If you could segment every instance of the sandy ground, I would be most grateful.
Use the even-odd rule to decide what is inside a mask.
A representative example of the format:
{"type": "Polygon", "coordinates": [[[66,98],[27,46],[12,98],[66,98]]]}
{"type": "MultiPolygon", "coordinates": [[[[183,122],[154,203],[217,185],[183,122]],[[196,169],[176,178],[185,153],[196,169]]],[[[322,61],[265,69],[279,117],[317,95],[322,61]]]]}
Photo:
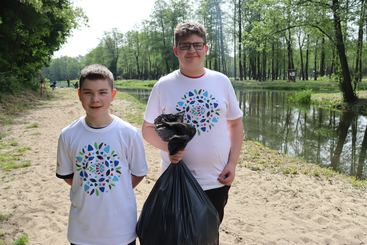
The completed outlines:
{"type": "MultiPolygon", "coordinates": [[[[300,174],[288,176],[267,171],[253,171],[240,165],[245,162],[251,162],[253,158],[247,155],[238,166],[236,180],[231,188],[229,202],[226,208],[225,217],[220,229],[220,244],[226,245],[241,244],[367,244],[367,197],[366,190],[358,189],[341,180],[312,177],[300,174]]],[[[57,140],[60,130],[83,113],[82,108],[74,95],[75,91],[71,89],[57,92],[56,99],[43,104],[19,117],[7,131],[6,140],[14,140],[22,146],[27,146],[31,148],[24,157],[33,164],[29,167],[6,172],[0,170],[0,214],[11,214],[10,220],[0,225],[3,239],[7,241],[14,240],[23,232],[29,235],[29,244],[56,245],[68,244],[66,236],[69,201],[69,188],[62,180],[55,178],[56,152],[57,140]],[[28,127],[33,123],[38,123],[39,127],[35,128],[28,127]]],[[[149,175],[136,189],[139,212],[159,173],[159,155],[156,149],[146,145],[147,158],[150,166],[149,175]]],[[[123,117],[124,111],[132,109],[123,101],[113,101],[112,112],[123,117]]],[[[246,142],[243,149],[246,150],[246,142]]]]}

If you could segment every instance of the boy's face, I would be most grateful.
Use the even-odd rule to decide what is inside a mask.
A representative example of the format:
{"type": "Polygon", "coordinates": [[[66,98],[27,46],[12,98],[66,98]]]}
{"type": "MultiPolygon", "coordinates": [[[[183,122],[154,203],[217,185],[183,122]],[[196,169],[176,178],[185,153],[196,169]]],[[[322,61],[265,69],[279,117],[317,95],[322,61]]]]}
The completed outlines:
{"type": "Polygon", "coordinates": [[[88,117],[99,119],[104,119],[105,115],[109,115],[109,109],[110,105],[114,98],[116,94],[116,90],[111,88],[108,81],[100,79],[101,80],[90,80],[86,79],[83,83],[82,87],[78,91],[79,98],[86,113],[88,117]]]}
{"type": "Polygon", "coordinates": [[[200,68],[204,66],[204,60],[208,50],[208,47],[206,43],[205,45],[203,40],[204,39],[199,36],[194,34],[180,41],[177,46],[174,47],[173,50],[178,59],[180,64],[180,68],[187,69],[192,70],[190,69],[195,69],[200,68]]]}

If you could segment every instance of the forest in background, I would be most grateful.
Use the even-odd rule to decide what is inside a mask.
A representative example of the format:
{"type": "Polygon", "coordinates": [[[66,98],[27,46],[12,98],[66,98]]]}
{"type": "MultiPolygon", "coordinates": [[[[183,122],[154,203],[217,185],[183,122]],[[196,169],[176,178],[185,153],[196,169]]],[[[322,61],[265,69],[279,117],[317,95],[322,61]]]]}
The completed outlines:
{"type": "Polygon", "coordinates": [[[355,92],[366,71],[365,39],[367,26],[365,0],[247,0],[157,0],[149,18],[141,23],[138,27],[125,33],[121,33],[116,29],[106,32],[97,46],[84,56],[76,57],[62,57],[51,60],[53,52],[59,48],[70,32],[82,18],[82,11],[73,8],[68,0],[51,1],[41,0],[24,1],[20,0],[15,1],[5,0],[5,7],[0,9],[0,46],[1,90],[11,90],[19,84],[32,84],[31,80],[37,80],[37,72],[43,67],[42,74],[47,78],[54,81],[77,78],[81,67],[93,63],[105,64],[113,73],[117,79],[131,79],[154,80],[178,68],[178,63],[172,51],[174,27],[180,22],[186,20],[196,20],[204,25],[208,33],[209,53],[205,62],[208,68],[223,72],[234,79],[263,81],[268,80],[285,80],[291,78],[288,74],[295,74],[296,80],[314,80],[325,77],[339,83],[345,101],[351,103],[357,100],[355,92]]]}

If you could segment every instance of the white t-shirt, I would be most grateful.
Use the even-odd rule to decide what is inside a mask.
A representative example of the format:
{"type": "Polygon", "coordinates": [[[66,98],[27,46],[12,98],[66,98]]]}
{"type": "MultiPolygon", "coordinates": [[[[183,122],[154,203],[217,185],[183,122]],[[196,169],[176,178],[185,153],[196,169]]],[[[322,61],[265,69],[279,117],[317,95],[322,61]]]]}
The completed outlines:
{"type": "Polygon", "coordinates": [[[137,220],[136,201],[134,192],[132,187],[131,174],[144,177],[147,173],[147,167],[142,139],[135,127],[113,115],[113,121],[107,127],[99,129],[93,129],[86,124],[84,116],[80,118],[62,130],[59,139],[57,157],[57,168],[56,173],[58,177],[63,178],[73,175],[73,181],[70,192],[71,207],[69,216],[68,237],[70,242],[80,245],[125,245],[136,239],[135,229],[137,220]]]}
{"type": "MultiPolygon", "coordinates": [[[[217,179],[227,163],[230,151],[230,141],[227,120],[232,120],[240,118],[243,114],[240,108],[233,88],[230,81],[224,74],[207,69],[205,69],[205,74],[199,78],[190,78],[185,76],[178,70],[171,73],[161,78],[154,86],[148,101],[144,119],[149,123],[154,123],[154,119],[161,114],[176,113],[181,111],[185,111],[184,121],[196,127],[197,133],[185,148],[185,152],[184,161],[203,189],[205,190],[217,188],[223,186],[217,179]]],[[[162,170],[166,169],[170,163],[167,152],[161,151],[162,163],[162,170]]]]}

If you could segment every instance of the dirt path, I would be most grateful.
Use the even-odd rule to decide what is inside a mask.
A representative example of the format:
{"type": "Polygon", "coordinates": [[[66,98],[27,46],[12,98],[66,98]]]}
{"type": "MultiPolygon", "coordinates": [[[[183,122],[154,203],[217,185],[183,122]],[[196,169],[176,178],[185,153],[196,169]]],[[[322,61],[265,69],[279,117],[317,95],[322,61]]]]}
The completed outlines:
{"type": "MultiPolygon", "coordinates": [[[[367,195],[365,190],[357,189],[342,181],[311,177],[300,174],[293,176],[288,176],[262,171],[254,171],[238,166],[236,181],[231,189],[229,202],[227,207],[224,221],[221,227],[221,244],[227,245],[240,244],[367,244],[367,195]]],[[[18,118],[16,123],[8,130],[6,140],[14,140],[22,146],[27,146],[32,149],[26,153],[25,158],[31,161],[32,166],[8,172],[0,171],[0,214],[11,214],[10,220],[1,227],[4,240],[13,240],[23,233],[28,234],[31,245],[67,245],[66,232],[69,204],[69,187],[55,176],[55,163],[57,140],[60,130],[84,113],[72,89],[60,89],[55,99],[46,103],[18,118]],[[28,127],[36,122],[39,127],[28,127]]],[[[146,144],[147,157],[150,168],[149,176],[136,188],[139,212],[158,175],[159,171],[159,152],[146,144]]],[[[131,109],[124,101],[118,100],[113,103],[113,113],[123,117],[124,111],[131,109]]],[[[255,160],[254,156],[246,155],[241,161],[250,162],[255,160]]]]}

